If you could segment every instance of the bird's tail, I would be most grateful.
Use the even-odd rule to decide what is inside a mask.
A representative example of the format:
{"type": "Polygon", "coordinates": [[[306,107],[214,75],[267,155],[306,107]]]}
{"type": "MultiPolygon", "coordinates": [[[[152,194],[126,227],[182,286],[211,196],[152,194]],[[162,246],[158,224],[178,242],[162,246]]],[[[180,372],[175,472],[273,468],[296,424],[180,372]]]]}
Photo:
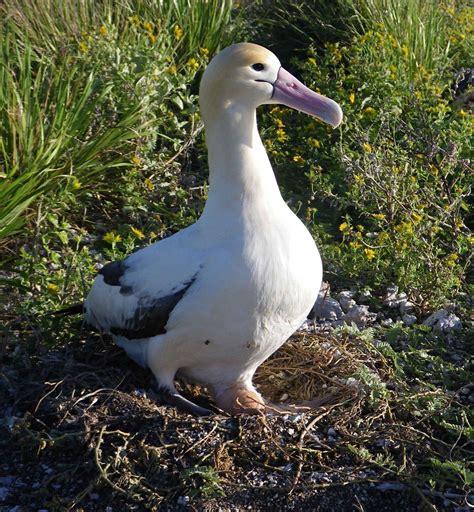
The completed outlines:
{"type": "Polygon", "coordinates": [[[53,311],[47,313],[48,316],[66,316],[85,313],[84,312],[84,304],[82,303],[78,303],[59,310],[53,311]]]}

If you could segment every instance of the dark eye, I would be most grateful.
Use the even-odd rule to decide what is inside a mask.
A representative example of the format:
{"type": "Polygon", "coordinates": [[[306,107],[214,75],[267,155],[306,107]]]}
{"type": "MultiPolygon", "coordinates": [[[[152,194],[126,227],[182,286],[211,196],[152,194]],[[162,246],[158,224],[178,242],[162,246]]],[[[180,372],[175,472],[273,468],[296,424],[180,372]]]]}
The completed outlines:
{"type": "Polygon", "coordinates": [[[254,70],[258,71],[262,71],[265,67],[262,63],[256,63],[251,66],[254,70]]]}

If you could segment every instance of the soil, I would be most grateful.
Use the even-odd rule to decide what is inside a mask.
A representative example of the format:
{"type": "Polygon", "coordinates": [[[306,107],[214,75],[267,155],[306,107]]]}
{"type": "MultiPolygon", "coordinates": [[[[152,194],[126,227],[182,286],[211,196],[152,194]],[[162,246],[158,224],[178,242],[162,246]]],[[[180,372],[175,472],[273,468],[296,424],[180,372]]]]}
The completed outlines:
{"type": "MultiPolygon", "coordinates": [[[[363,406],[350,387],[342,384],[337,388],[335,401],[317,410],[291,416],[231,417],[218,412],[213,417],[197,418],[161,404],[154,394],[151,374],[132,363],[109,339],[82,332],[82,336],[59,349],[50,350],[34,341],[34,333],[30,333],[30,348],[11,342],[13,338],[5,336],[1,344],[0,398],[1,408],[0,510],[13,512],[55,510],[113,511],[134,510],[197,510],[210,511],[263,510],[368,511],[407,511],[430,510],[422,493],[413,491],[409,482],[396,482],[396,476],[371,464],[362,464],[339,447],[351,440],[351,426],[363,412],[363,406]]],[[[305,348],[325,345],[321,337],[298,334],[260,370],[256,380],[261,383],[261,390],[275,400],[282,394],[294,400],[295,388],[314,394],[314,386],[327,387],[327,379],[344,370],[333,347],[318,355],[319,365],[305,356],[305,348]],[[285,358],[294,353],[303,354],[290,373],[280,371],[285,358]]],[[[202,405],[209,407],[209,398],[203,389],[183,384],[181,389],[202,405]]],[[[379,429],[376,423],[362,421],[363,437],[379,429]]],[[[440,510],[455,509],[441,500],[435,501],[440,510]]]]}

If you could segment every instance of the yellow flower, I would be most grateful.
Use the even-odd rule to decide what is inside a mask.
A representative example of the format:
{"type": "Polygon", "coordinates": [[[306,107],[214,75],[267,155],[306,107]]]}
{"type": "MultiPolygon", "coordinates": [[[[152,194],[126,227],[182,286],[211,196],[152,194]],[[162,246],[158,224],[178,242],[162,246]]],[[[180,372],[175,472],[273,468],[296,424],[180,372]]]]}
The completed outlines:
{"type": "Polygon", "coordinates": [[[373,214],[373,217],[378,220],[384,220],[385,218],[385,214],[381,213],[376,213],[378,214],[373,214]]]}
{"type": "Polygon", "coordinates": [[[355,99],[355,93],[351,92],[353,93],[350,93],[349,97],[349,101],[352,105],[354,103],[355,99]]]}
{"type": "Polygon", "coordinates": [[[103,24],[99,29],[99,33],[103,36],[107,35],[108,32],[106,27],[103,24]]]}
{"type": "Polygon", "coordinates": [[[451,267],[453,267],[456,263],[459,257],[460,256],[456,253],[451,253],[446,259],[446,264],[451,267]]]}
{"type": "Polygon", "coordinates": [[[157,40],[157,38],[154,34],[150,33],[148,33],[147,36],[149,40],[152,43],[150,44],[155,44],[157,40]]]}
{"type": "Polygon", "coordinates": [[[144,183],[145,187],[150,191],[153,191],[154,189],[155,188],[153,183],[149,177],[145,178],[144,183]]]}
{"type": "Polygon", "coordinates": [[[468,113],[462,109],[461,108],[458,112],[458,116],[463,117],[467,117],[468,115],[468,113]]]}
{"type": "Polygon", "coordinates": [[[107,232],[103,237],[103,240],[108,243],[113,244],[120,242],[122,240],[120,235],[116,233],[114,232],[116,231],[109,231],[111,232],[107,232]]]}
{"type": "Polygon", "coordinates": [[[48,292],[53,294],[57,294],[59,290],[59,288],[56,284],[50,283],[48,283],[47,288],[48,292]]]}
{"type": "Polygon", "coordinates": [[[277,139],[279,142],[285,142],[288,138],[288,136],[285,132],[283,128],[276,129],[277,139]]]}
{"type": "Polygon", "coordinates": [[[279,118],[277,118],[275,119],[275,123],[277,127],[278,128],[284,128],[285,126],[284,122],[279,118]]]}
{"type": "Polygon", "coordinates": [[[374,115],[376,112],[376,110],[372,107],[369,106],[364,109],[363,113],[369,115],[374,115]]]}
{"type": "Polygon", "coordinates": [[[421,215],[415,212],[415,213],[412,214],[413,223],[416,225],[420,223],[423,218],[423,215],[421,215]]]}
{"type": "Polygon", "coordinates": [[[72,183],[72,185],[73,189],[77,190],[81,188],[81,182],[76,178],[75,178],[72,183]]]}
{"type": "Polygon", "coordinates": [[[369,261],[373,259],[375,256],[375,252],[374,250],[369,248],[365,248],[364,251],[364,252],[366,256],[369,261]]]}
{"type": "Polygon", "coordinates": [[[199,68],[199,64],[197,60],[194,58],[190,58],[187,63],[187,64],[191,69],[196,70],[199,68]]]}
{"type": "Polygon", "coordinates": [[[403,234],[409,235],[413,234],[413,224],[410,222],[402,222],[396,226],[395,225],[395,229],[398,233],[403,234]]]}
{"type": "Polygon", "coordinates": [[[143,28],[148,32],[152,32],[153,30],[153,24],[150,22],[148,21],[143,23],[143,28]]]}
{"type": "Polygon", "coordinates": [[[364,143],[363,142],[362,147],[365,152],[371,152],[372,150],[372,148],[370,144],[368,143],[364,143]]]}
{"type": "Polygon", "coordinates": [[[355,174],[354,177],[354,182],[360,185],[364,184],[365,181],[363,176],[359,174],[355,174]]]}
{"type": "Polygon", "coordinates": [[[301,163],[305,161],[304,160],[300,155],[297,155],[293,156],[293,161],[297,163],[301,163]]]}
{"type": "Polygon", "coordinates": [[[321,143],[318,139],[310,138],[309,141],[310,145],[314,147],[315,148],[319,148],[321,147],[321,143]]]}
{"type": "Polygon", "coordinates": [[[129,21],[136,27],[140,26],[141,22],[139,17],[138,15],[134,15],[129,18],[129,21]]]}
{"type": "Polygon", "coordinates": [[[141,239],[145,238],[145,234],[140,230],[139,229],[132,226],[130,228],[133,233],[137,238],[141,239]]]}
{"type": "Polygon", "coordinates": [[[178,25],[175,25],[174,30],[174,36],[177,41],[178,41],[181,39],[182,39],[184,32],[182,28],[178,25]]]}
{"type": "Polygon", "coordinates": [[[199,49],[201,54],[206,55],[206,57],[209,53],[209,50],[208,49],[204,47],[200,47],[199,49]]]}
{"type": "Polygon", "coordinates": [[[177,67],[174,65],[172,65],[170,66],[166,69],[166,72],[169,74],[176,74],[177,72],[177,67]]]}
{"type": "Polygon", "coordinates": [[[88,45],[83,41],[82,40],[79,44],[79,50],[83,53],[87,53],[88,51],[88,45]]]}
{"type": "Polygon", "coordinates": [[[141,167],[142,165],[142,160],[136,155],[135,155],[131,158],[131,162],[137,167],[141,167]]]}
{"type": "Polygon", "coordinates": [[[311,57],[307,59],[307,62],[311,64],[312,65],[316,66],[317,64],[316,59],[312,57],[311,57]]]}
{"type": "Polygon", "coordinates": [[[409,54],[409,50],[407,46],[405,45],[404,44],[401,48],[401,52],[404,59],[407,59],[409,54]]]}
{"type": "Polygon", "coordinates": [[[386,232],[382,232],[377,236],[377,240],[379,243],[383,243],[389,238],[390,238],[389,234],[386,232]]]}
{"type": "Polygon", "coordinates": [[[348,223],[346,222],[344,222],[340,224],[339,229],[344,234],[350,231],[350,227],[348,223]]]}
{"type": "Polygon", "coordinates": [[[359,249],[361,246],[361,244],[359,242],[355,241],[351,241],[349,244],[351,248],[355,249],[359,249]]]}

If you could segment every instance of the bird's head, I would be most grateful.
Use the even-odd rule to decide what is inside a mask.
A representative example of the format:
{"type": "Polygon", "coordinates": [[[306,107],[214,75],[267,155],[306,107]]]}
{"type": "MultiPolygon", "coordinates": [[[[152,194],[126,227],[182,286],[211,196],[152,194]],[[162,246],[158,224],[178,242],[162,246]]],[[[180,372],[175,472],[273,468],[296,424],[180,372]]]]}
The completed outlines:
{"type": "Polygon", "coordinates": [[[227,109],[249,108],[253,109],[263,104],[282,104],[296,109],[311,115],[336,128],[342,122],[342,110],[336,102],[309,89],[281,66],[280,62],[274,54],[262,46],[250,43],[238,43],[226,48],[214,57],[211,61],[202,77],[200,87],[200,99],[201,107],[204,117],[216,115],[218,110],[227,109]]]}

